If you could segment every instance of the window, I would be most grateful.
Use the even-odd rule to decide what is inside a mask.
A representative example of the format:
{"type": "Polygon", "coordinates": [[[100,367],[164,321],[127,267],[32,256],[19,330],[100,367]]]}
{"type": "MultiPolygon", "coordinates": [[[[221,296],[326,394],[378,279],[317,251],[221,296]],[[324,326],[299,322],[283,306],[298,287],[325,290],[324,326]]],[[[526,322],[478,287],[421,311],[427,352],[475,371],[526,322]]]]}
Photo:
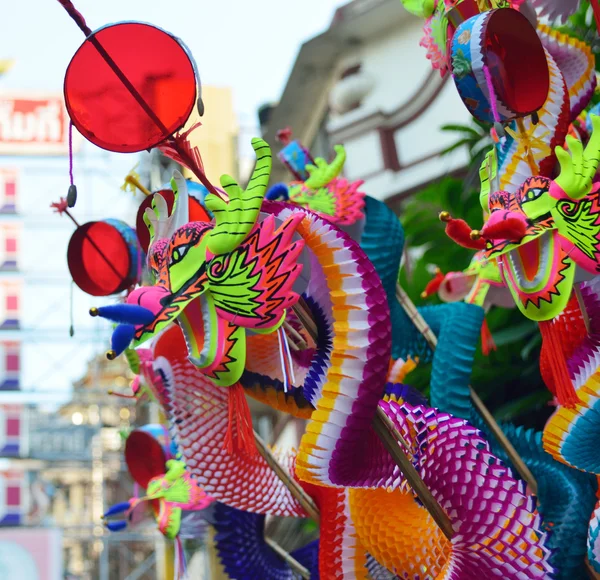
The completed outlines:
{"type": "Polygon", "coordinates": [[[6,353],[6,372],[18,372],[20,369],[20,353],[6,353]]]}
{"type": "Polygon", "coordinates": [[[10,437],[18,437],[20,433],[20,417],[14,417],[6,419],[6,435],[10,437]]]}
{"type": "Polygon", "coordinates": [[[11,236],[15,234],[8,234],[5,240],[5,249],[7,253],[16,253],[17,251],[17,239],[11,236]]]}
{"type": "Polygon", "coordinates": [[[16,194],[16,183],[13,181],[7,181],[5,184],[5,197],[7,202],[9,203],[13,203],[15,202],[16,194]]]}
{"type": "Polygon", "coordinates": [[[6,308],[7,312],[14,312],[18,311],[18,296],[14,295],[10,295],[6,296],[6,308]]]}

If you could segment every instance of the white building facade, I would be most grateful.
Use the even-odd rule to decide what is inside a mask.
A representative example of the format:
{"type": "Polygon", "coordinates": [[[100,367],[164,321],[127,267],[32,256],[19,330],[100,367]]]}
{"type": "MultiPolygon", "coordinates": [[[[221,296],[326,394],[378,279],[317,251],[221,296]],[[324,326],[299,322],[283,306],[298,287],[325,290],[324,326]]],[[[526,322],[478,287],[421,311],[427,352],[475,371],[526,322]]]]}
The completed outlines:
{"type": "MultiPolygon", "coordinates": [[[[302,45],[279,103],[272,111],[265,132],[266,140],[274,146],[278,130],[290,125],[294,137],[312,148],[314,155],[330,155],[332,146],[338,143],[346,145],[347,157],[344,173],[347,178],[365,180],[364,190],[371,196],[393,203],[419,188],[446,175],[459,173],[468,161],[467,152],[461,150],[442,156],[441,152],[456,140],[455,134],[441,131],[440,127],[447,124],[470,124],[471,117],[459,98],[450,75],[443,79],[439,72],[432,69],[424,48],[419,47],[424,22],[406,11],[399,0],[355,0],[337,10],[329,30],[302,45]]],[[[273,172],[276,180],[285,180],[285,169],[280,167],[273,172]]]]}

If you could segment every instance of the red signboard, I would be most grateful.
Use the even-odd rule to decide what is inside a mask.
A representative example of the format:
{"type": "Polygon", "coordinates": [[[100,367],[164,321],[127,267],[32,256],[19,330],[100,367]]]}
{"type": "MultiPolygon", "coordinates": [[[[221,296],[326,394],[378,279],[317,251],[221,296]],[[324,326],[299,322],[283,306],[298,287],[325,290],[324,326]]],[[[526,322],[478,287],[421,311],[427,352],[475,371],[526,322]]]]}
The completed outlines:
{"type": "Polygon", "coordinates": [[[0,155],[63,155],[68,153],[68,137],[69,119],[64,106],[62,94],[41,96],[25,95],[13,96],[0,93],[0,155]]]}

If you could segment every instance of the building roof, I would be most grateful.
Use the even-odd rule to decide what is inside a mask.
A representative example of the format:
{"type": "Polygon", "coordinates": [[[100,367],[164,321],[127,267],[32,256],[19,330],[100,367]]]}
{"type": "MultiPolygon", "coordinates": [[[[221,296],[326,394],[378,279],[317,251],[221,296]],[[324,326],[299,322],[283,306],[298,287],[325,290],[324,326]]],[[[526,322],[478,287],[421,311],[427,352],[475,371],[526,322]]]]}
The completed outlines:
{"type": "MultiPolygon", "coordinates": [[[[336,10],[330,26],[326,31],[304,43],[301,47],[278,105],[273,109],[264,137],[271,146],[275,144],[277,131],[287,126],[291,127],[295,138],[308,145],[312,142],[327,108],[328,92],[335,80],[334,74],[339,60],[349,48],[362,44],[372,38],[413,19],[398,0],[354,0],[336,10]]],[[[274,179],[279,173],[282,178],[286,169],[274,168],[274,179]]]]}

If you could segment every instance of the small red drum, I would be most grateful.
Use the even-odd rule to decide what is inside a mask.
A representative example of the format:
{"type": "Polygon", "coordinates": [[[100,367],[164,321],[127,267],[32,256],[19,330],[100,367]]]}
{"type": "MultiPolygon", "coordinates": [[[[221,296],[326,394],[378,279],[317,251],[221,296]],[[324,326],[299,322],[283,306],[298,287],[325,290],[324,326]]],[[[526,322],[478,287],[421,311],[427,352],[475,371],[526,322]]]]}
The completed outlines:
{"type": "Polygon", "coordinates": [[[127,438],[124,452],[125,460],[128,470],[135,482],[143,488],[147,487],[148,482],[155,477],[166,473],[166,461],[173,458],[169,442],[169,435],[167,430],[164,426],[151,424],[134,430],[127,438]]]}
{"type": "Polygon", "coordinates": [[[156,27],[144,23],[124,22],[106,26],[93,32],[84,42],[73,57],[67,69],[64,84],[65,103],[71,120],[80,133],[89,141],[106,150],[127,153],[151,149],[183,127],[196,104],[197,94],[197,78],[195,66],[188,51],[179,39],[156,27]]]}
{"type": "Polygon", "coordinates": [[[536,30],[522,13],[509,7],[485,12],[465,21],[456,29],[452,42],[451,64],[453,77],[461,98],[468,109],[475,118],[484,122],[505,122],[530,115],[542,108],[549,95],[550,81],[548,65],[544,49],[536,30]]]}
{"type": "Polygon", "coordinates": [[[122,292],[140,281],[143,256],[134,230],[119,220],[108,219],[96,222],[89,222],[77,228],[70,240],[67,253],[68,266],[73,280],[81,290],[93,296],[106,296],[122,292]]]}

